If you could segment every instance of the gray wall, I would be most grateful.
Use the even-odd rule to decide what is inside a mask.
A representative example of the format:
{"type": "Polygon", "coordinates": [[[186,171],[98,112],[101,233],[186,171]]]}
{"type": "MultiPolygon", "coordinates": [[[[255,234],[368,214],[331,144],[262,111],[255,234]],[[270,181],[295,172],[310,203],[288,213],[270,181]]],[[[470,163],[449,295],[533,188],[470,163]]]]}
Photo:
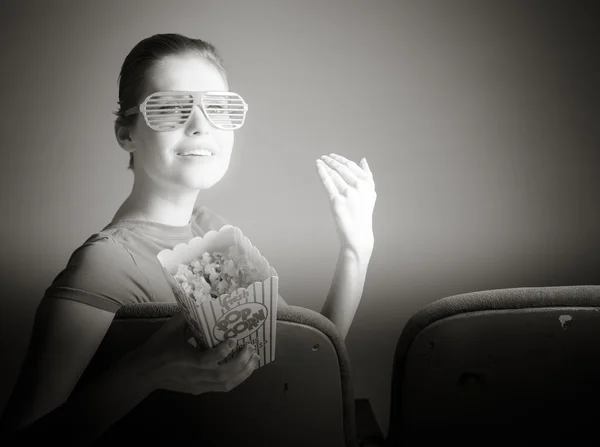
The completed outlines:
{"type": "Polygon", "coordinates": [[[599,22],[582,5],[568,9],[566,2],[484,1],[199,1],[114,1],[3,2],[0,17],[2,116],[0,122],[3,150],[0,176],[3,208],[2,310],[0,320],[4,380],[0,381],[0,401],[4,407],[26,348],[35,310],[43,293],[77,246],[107,223],[131,189],[133,175],[125,169],[129,157],[114,141],[112,112],[117,106],[117,73],[126,54],[141,39],[157,32],[176,32],[206,39],[218,47],[230,72],[230,89],[240,92],[251,105],[247,125],[237,136],[231,167],[223,180],[198,198],[239,226],[276,268],[281,278],[281,294],[292,304],[320,311],[333,274],[338,244],[326,197],[313,165],[319,155],[335,151],[357,161],[366,156],[375,175],[378,197],[374,218],[376,244],[361,305],[347,339],[358,396],[371,399],[381,426],[387,431],[388,393],[395,344],[406,320],[421,307],[447,295],[492,288],[599,283],[599,188],[598,57],[591,28],[599,22]]]}

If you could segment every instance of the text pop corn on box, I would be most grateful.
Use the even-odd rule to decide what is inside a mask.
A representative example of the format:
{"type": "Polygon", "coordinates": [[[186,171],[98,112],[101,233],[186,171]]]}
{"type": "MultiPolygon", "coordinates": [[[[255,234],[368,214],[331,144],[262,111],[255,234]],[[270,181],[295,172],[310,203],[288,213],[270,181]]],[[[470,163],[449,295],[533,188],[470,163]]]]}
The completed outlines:
{"type": "Polygon", "coordinates": [[[163,250],[156,256],[163,267],[165,275],[201,349],[208,349],[232,337],[239,343],[224,362],[232,358],[235,352],[240,350],[248,343],[253,343],[260,358],[259,368],[275,360],[275,356],[278,291],[278,277],[276,271],[242,233],[239,228],[227,224],[218,231],[209,231],[202,237],[193,238],[186,244],[179,244],[171,250],[163,250]]]}

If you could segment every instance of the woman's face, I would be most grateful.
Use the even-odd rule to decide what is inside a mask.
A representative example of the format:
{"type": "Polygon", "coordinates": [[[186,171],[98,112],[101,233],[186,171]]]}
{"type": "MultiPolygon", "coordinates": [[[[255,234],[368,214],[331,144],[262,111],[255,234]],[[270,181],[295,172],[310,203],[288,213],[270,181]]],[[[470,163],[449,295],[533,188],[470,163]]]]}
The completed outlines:
{"type": "MultiPolygon", "coordinates": [[[[170,131],[154,131],[147,126],[142,116],[138,115],[137,121],[130,133],[132,146],[134,150],[134,170],[136,178],[143,177],[144,183],[150,183],[154,187],[172,189],[208,189],[222,179],[228,168],[234,140],[233,131],[218,129],[210,125],[198,105],[192,113],[188,122],[181,128],[170,131]],[[180,155],[193,149],[208,149],[214,154],[208,157],[180,155]]],[[[214,65],[200,56],[175,56],[162,59],[146,76],[146,87],[139,102],[152,93],[162,91],[229,91],[224,78],[214,65]]]]}

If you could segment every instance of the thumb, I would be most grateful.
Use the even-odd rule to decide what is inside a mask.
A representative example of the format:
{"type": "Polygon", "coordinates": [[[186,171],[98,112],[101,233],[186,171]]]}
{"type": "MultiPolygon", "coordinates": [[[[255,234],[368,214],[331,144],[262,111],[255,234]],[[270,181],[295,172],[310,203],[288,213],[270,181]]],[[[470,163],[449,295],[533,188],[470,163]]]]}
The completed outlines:
{"type": "Polygon", "coordinates": [[[180,311],[176,313],[164,323],[160,329],[160,331],[166,334],[170,334],[179,333],[184,334],[187,327],[187,322],[183,313],[180,311]]]}
{"type": "Polygon", "coordinates": [[[187,325],[184,315],[180,312],[178,312],[171,317],[165,322],[161,324],[151,335],[144,345],[148,347],[159,345],[161,345],[168,340],[175,340],[183,337],[184,332],[187,325]]]}

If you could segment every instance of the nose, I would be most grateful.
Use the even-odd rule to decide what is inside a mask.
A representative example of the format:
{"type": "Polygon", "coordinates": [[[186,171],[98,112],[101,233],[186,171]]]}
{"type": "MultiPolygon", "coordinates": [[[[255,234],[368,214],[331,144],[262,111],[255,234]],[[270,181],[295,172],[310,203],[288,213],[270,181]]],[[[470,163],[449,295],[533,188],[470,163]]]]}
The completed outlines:
{"type": "Polygon", "coordinates": [[[199,105],[197,105],[192,111],[191,115],[186,125],[186,133],[190,135],[209,134],[212,126],[204,114],[199,105]]]}

